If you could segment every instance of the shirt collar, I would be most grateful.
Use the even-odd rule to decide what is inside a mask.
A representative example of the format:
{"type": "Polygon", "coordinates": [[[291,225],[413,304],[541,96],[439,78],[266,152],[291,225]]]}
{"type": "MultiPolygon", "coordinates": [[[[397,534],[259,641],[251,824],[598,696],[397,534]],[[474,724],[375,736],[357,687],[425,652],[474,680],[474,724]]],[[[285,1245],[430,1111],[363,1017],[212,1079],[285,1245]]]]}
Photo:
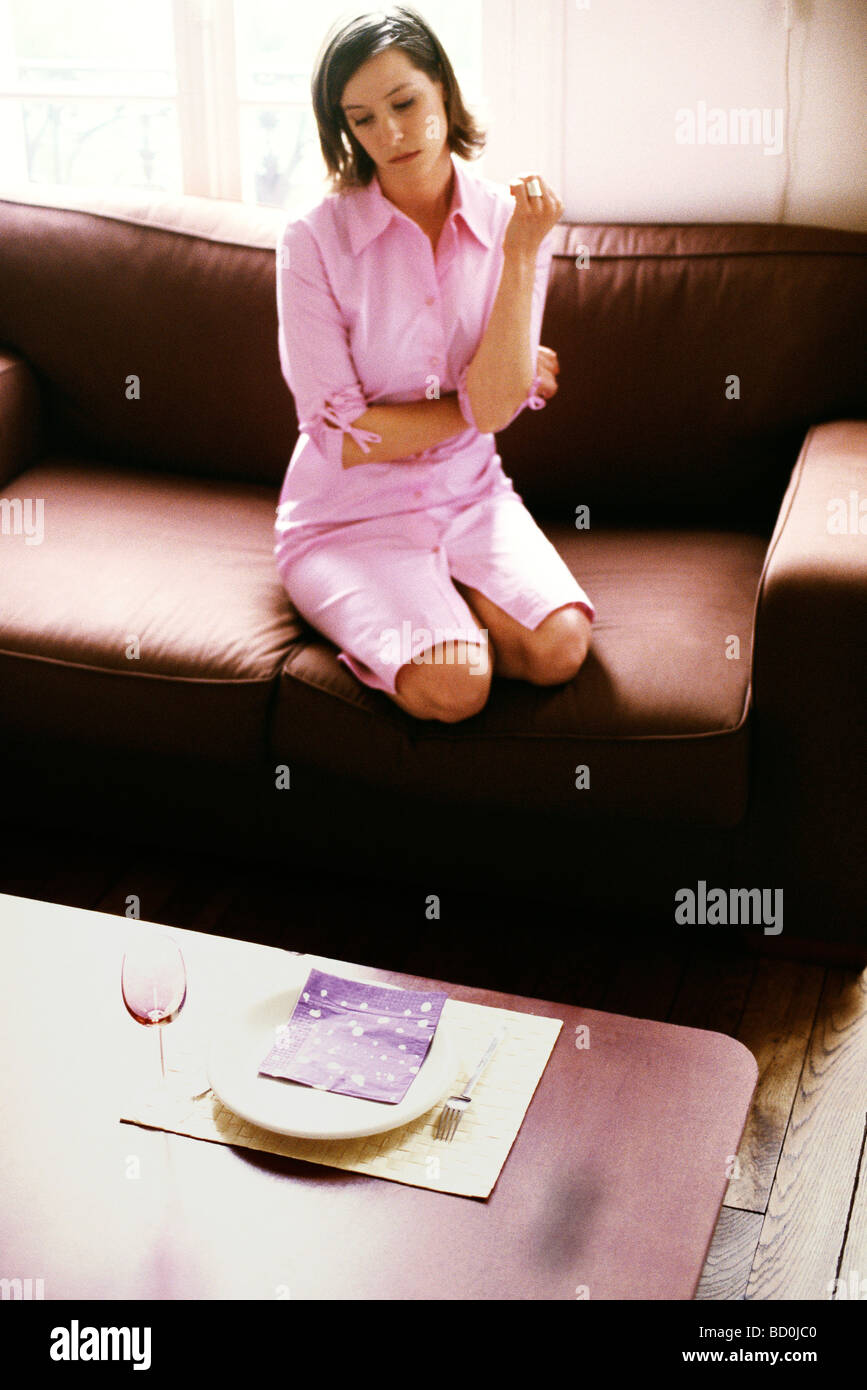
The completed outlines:
{"type": "MultiPolygon", "coordinates": [[[[393,219],[405,216],[383,193],[375,172],[368,186],[346,193],[349,234],[353,254],[357,255],[388,226],[393,219]]],[[[451,161],[455,171],[455,184],[448,220],[455,220],[460,217],[473,235],[488,249],[493,243],[489,221],[486,195],[480,183],[462,167],[462,162],[452,154],[451,161]]]]}

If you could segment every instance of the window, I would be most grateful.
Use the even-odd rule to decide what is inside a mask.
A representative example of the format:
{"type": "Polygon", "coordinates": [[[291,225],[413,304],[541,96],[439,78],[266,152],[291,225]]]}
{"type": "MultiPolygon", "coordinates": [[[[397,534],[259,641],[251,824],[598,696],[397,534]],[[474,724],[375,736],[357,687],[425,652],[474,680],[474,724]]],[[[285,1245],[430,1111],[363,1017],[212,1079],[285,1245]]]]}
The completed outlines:
{"type": "MultiPolygon", "coordinates": [[[[324,0],[77,0],[0,0],[0,178],[3,182],[101,187],[168,195],[186,193],[298,210],[322,198],[324,171],[310,101],[310,79],[319,47],[331,21],[365,10],[324,0]]],[[[449,54],[468,104],[488,121],[482,94],[483,27],[491,0],[420,0],[418,7],[436,30],[449,54]]]]}
{"type": "Polygon", "coordinates": [[[79,0],[73,5],[60,0],[0,0],[0,145],[4,181],[114,186],[159,191],[181,191],[182,183],[171,0],[79,0]]]}

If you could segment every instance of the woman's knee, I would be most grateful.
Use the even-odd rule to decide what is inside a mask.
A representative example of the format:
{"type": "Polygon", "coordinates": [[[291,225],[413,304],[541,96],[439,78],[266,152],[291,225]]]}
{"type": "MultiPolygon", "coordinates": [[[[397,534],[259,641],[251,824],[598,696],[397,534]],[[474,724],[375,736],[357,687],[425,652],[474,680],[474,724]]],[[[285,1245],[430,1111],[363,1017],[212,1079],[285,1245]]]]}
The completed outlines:
{"type": "Polygon", "coordinates": [[[485,707],[491,688],[491,654],[488,644],[480,645],[460,643],[457,651],[451,651],[448,644],[431,649],[400,668],[396,680],[397,703],[415,717],[453,723],[472,717],[485,707]]]}
{"type": "Polygon", "coordinates": [[[584,611],[575,606],[558,610],[549,616],[532,635],[525,653],[526,679],[537,685],[553,685],[567,682],[575,676],[585,660],[589,650],[592,633],[592,622],[584,611]]]}

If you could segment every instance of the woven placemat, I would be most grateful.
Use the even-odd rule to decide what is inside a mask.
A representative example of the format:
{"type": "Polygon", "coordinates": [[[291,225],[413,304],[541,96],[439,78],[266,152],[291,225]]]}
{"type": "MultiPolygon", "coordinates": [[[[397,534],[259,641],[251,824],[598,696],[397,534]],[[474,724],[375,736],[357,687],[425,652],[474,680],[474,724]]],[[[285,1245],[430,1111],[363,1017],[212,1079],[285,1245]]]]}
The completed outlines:
{"type": "Polygon", "coordinates": [[[460,1091],[485,1050],[493,1033],[505,1021],[510,1030],[474,1089],[472,1102],[450,1144],[433,1139],[442,1103],[413,1122],[382,1134],[351,1140],[314,1140],[283,1136],[252,1125],[227,1109],[207,1085],[202,1052],[191,1052],[176,1062],[174,1088],[201,1093],[181,1105],[153,1088],[123,1100],[121,1121],[210,1141],[244,1147],[458,1195],[487,1198],[492,1191],[516,1137],[562,1026],[561,1020],[448,999],[439,1026],[447,1024],[463,1069],[449,1081],[441,1100],[460,1091]]]}

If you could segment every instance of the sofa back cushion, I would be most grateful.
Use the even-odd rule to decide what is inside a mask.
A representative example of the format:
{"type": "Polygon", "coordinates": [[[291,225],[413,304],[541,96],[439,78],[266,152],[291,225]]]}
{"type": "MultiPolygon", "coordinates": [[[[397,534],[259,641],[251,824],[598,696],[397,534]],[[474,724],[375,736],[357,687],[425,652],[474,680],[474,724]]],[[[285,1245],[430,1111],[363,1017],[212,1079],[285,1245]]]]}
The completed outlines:
{"type": "Polygon", "coordinates": [[[118,196],[117,202],[83,198],[79,208],[0,201],[0,342],[24,355],[36,369],[43,391],[51,447],[112,462],[191,474],[280,484],[297,435],[293,399],[282,377],[277,351],[275,246],[286,214],[197,198],[138,203],[118,196]]]}
{"type": "Polygon", "coordinates": [[[829,420],[867,416],[867,235],[814,227],[713,223],[688,225],[559,225],[540,341],[558,351],[560,390],[541,412],[524,411],[497,443],[505,466],[528,503],[563,520],[582,504],[645,520],[655,512],[669,522],[681,513],[717,521],[754,519],[770,527],[809,425],[829,420]]]}

